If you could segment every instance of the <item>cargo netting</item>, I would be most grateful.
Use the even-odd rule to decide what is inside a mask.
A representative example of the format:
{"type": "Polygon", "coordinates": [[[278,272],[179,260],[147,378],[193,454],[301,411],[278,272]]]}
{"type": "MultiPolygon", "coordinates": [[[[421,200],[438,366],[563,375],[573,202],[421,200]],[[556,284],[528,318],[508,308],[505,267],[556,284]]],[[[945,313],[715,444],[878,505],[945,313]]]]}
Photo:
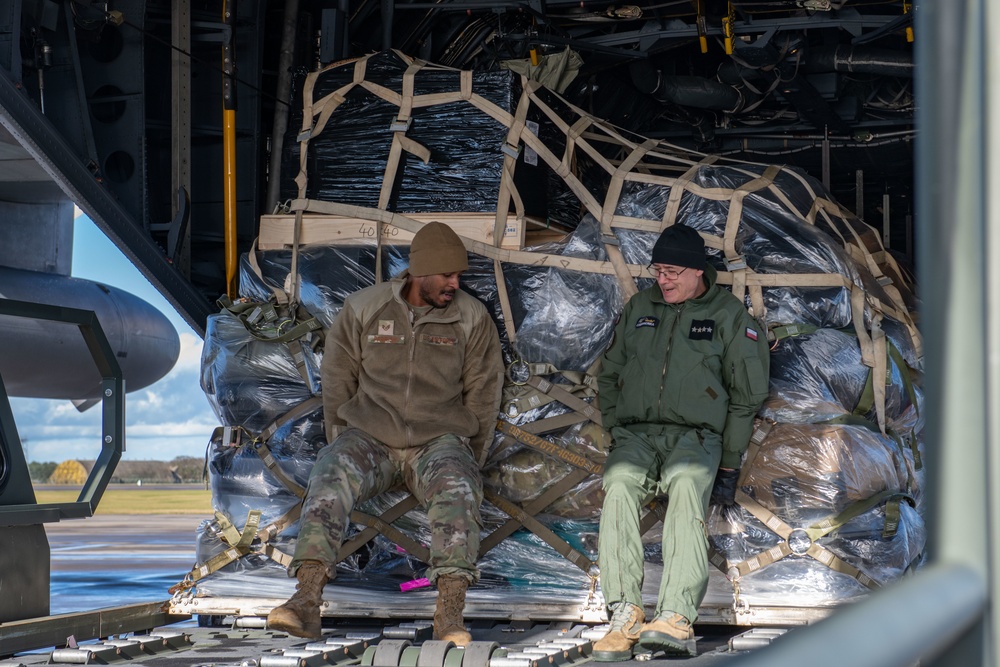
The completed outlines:
{"type": "MultiPolygon", "coordinates": [[[[602,500],[601,471],[610,438],[594,405],[599,358],[610,342],[616,317],[629,297],[652,283],[643,270],[661,229],[680,222],[699,230],[720,279],[766,327],[772,348],[770,388],[742,469],[736,507],[710,507],[708,530],[713,571],[704,615],[752,625],[754,607],[828,607],[858,598],[918,567],[924,557],[921,352],[913,287],[874,231],[835,201],[819,182],[791,167],[727,161],[622,132],[578,109],[536,83],[507,72],[471,73],[434,66],[392,51],[327,67],[308,76],[299,92],[302,103],[297,142],[286,157],[284,185],[291,198],[241,266],[240,300],[210,318],[202,362],[202,385],[222,425],[210,442],[209,467],[216,518],[205,522],[198,535],[198,565],[188,578],[199,595],[289,596],[294,584],[284,571],[294,548],[301,499],[312,462],[324,443],[319,375],[323,336],[348,294],[397,274],[407,266],[408,238],[436,213],[468,212],[481,226],[456,227],[471,253],[462,287],[488,306],[497,324],[509,373],[498,426],[484,473],[482,577],[469,600],[546,600],[599,608],[597,529],[602,500]]],[[[430,542],[426,515],[402,492],[387,494],[359,506],[333,586],[366,590],[388,604],[427,568],[419,556],[430,542]]],[[[646,521],[646,602],[653,605],[659,583],[661,499],[653,499],[646,521]]]]}

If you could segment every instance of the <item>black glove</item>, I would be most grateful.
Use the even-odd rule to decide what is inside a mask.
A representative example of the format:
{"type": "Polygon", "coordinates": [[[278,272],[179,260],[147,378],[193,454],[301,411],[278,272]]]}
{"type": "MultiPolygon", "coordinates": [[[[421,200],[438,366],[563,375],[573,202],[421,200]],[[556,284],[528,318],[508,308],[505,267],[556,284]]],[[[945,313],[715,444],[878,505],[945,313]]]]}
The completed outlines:
{"type": "Polygon", "coordinates": [[[735,496],[737,488],[737,483],[739,475],[739,469],[724,469],[720,468],[717,473],[711,495],[711,503],[718,504],[727,507],[735,504],[735,496]]]}

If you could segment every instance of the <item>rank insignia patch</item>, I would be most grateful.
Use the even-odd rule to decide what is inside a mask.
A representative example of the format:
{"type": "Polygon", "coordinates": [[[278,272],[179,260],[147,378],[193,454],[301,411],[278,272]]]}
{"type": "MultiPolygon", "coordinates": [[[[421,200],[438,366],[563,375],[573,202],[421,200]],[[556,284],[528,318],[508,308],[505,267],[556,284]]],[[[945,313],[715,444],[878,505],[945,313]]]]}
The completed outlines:
{"type": "Polygon", "coordinates": [[[714,327],[715,323],[714,320],[693,320],[691,326],[689,333],[689,339],[694,340],[711,340],[713,337],[714,327]]]}
{"type": "Polygon", "coordinates": [[[394,332],[394,320],[379,320],[378,325],[378,330],[377,335],[383,336],[388,335],[392,335],[394,332]]]}
{"type": "Polygon", "coordinates": [[[659,322],[658,318],[653,317],[649,316],[640,317],[636,322],[635,328],[650,327],[657,328],[659,322]]]}

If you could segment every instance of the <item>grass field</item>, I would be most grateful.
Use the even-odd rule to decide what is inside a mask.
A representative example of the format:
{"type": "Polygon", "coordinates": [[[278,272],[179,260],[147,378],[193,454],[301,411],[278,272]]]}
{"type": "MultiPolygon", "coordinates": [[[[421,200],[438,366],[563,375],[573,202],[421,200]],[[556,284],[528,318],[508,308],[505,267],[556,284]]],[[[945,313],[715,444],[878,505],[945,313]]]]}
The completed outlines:
{"type": "MultiPolygon", "coordinates": [[[[199,514],[212,515],[211,491],[204,489],[147,489],[131,488],[117,489],[112,487],[106,490],[99,503],[95,514],[199,514]]],[[[79,490],[37,490],[35,493],[38,504],[53,503],[76,502],[79,490]]]]}

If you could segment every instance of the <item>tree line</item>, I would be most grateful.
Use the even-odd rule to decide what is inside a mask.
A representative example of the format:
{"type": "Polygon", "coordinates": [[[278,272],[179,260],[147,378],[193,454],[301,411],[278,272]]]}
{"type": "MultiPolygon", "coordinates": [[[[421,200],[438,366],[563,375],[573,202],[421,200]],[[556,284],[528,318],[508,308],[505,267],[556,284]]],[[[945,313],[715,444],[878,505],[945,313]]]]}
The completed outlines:
{"type": "MultiPolygon", "coordinates": [[[[119,461],[110,483],[122,483],[133,484],[140,480],[144,483],[201,483],[204,479],[205,460],[197,457],[180,456],[170,461],[119,461]]],[[[82,461],[70,460],[61,462],[44,462],[32,461],[27,464],[32,483],[53,484],[83,484],[94,464],[94,461],[82,461]]]]}

